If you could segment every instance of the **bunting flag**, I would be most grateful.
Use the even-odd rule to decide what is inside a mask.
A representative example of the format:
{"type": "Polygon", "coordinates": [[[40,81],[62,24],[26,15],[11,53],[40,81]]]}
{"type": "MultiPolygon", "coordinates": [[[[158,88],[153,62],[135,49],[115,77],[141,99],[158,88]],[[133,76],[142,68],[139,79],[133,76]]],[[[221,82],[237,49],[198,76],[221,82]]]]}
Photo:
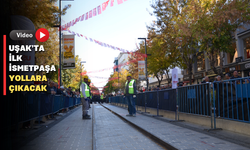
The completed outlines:
{"type": "Polygon", "coordinates": [[[99,16],[101,13],[101,7],[100,5],[97,7],[98,13],[99,16]]]}
{"type": "Polygon", "coordinates": [[[94,8],[93,11],[93,16],[96,16],[96,8],[94,8]]]}
{"type": "Polygon", "coordinates": [[[89,18],[92,18],[92,10],[90,10],[89,13],[89,18]]]}
{"type": "Polygon", "coordinates": [[[117,0],[118,5],[119,4],[122,4],[124,2],[121,0],[117,0]]]}
{"type": "Polygon", "coordinates": [[[105,11],[106,9],[106,3],[105,1],[102,5],[102,11],[105,11]]]}
{"type": "MultiPolygon", "coordinates": [[[[96,16],[98,14],[99,16],[102,12],[102,11],[106,10],[106,9],[108,5],[109,1],[111,1],[110,6],[111,7],[115,6],[114,5],[114,0],[107,0],[107,1],[102,3],[101,5],[97,6],[97,8],[94,8],[94,9],[87,12],[78,17],[79,18],[74,19],[71,21],[63,25],[62,24],[62,28],[68,28],[75,25],[77,22],[82,21],[85,19],[86,20],[88,20],[88,18],[92,18],[93,15],[93,17],[96,16]]],[[[119,4],[122,4],[123,2],[123,0],[117,0],[118,5],[119,4]]],[[[124,0],[124,2],[126,1],[128,0],[124,0]]]]}
{"type": "Polygon", "coordinates": [[[127,50],[117,47],[113,46],[109,44],[107,44],[103,42],[101,42],[92,38],[86,38],[88,37],[81,35],[83,34],[76,33],[72,31],[71,31],[68,29],[64,30],[67,31],[70,33],[75,34],[79,37],[85,37],[86,40],[90,39],[88,40],[91,42],[93,42],[94,40],[95,43],[101,45],[99,46],[109,47],[107,48],[112,48],[113,50],[117,50],[125,53],[132,54],[136,57],[140,57],[139,56],[144,58],[148,56],[145,54],[140,53],[136,52],[135,54],[135,52],[131,52],[127,50]]]}
{"type": "Polygon", "coordinates": [[[110,7],[113,7],[114,3],[114,0],[111,0],[110,7]]]}
{"type": "Polygon", "coordinates": [[[85,14],[84,13],[81,17],[81,20],[79,21],[83,21],[84,19],[85,14]]]}
{"type": "Polygon", "coordinates": [[[87,11],[85,18],[85,20],[88,20],[88,13],[87,11]]]}

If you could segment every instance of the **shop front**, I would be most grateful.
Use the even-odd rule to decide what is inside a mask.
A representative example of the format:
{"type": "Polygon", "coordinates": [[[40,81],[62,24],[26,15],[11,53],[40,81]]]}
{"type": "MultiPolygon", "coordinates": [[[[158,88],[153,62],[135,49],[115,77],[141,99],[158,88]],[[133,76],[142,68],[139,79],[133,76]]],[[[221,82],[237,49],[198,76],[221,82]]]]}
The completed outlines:
{"type": "Polygon", "coordinates": [[[225,73],[229,73],[231,78],[231,76],[232,76],[234,71],[237,70],[240,77],[242,73],[240,72],[242,72],[241,67],[241,65],[237,64],[233,64],[229,66],[226,66],[225,69],[225,73]]]}
{"type": "MultiPolygon", "coordinates": [[[[183,83],[189,84],[190,85],[190,84],[189,81],[190,83],[190,79],[189,75],[184,75],[183,78],[183,83]]],[[[191,76],[191,80],[192,82],[191,85],[194,81],[191,76]]]]}
{"type": "Polygon", "coordinates": [[[246,62],[244,62],[243,65],[242,63],[240,67],[241,67],[243,74],[244,78],[245,77],[249,76],[250,68],[250,61],[246,62]]]}
{"type": "Polygon", "coordinates": [[[202,80],[204,77],[204,72],[198,72],[200,73],[195,73],[193,76],[196,84],[197,83],[198,84],[202,82],[202,80]]]}

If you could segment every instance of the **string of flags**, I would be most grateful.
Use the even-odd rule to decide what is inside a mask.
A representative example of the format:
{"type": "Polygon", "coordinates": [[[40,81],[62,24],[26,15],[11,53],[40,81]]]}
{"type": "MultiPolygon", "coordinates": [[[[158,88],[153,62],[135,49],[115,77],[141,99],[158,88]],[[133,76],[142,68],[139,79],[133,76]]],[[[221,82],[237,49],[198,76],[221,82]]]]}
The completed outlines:
{"type": "Polygon", "coordinates": [[[74,35],[77,35],[79,37],[84,37],[86,41],[87,40],[91,42],[95,42],[95,44],[97,44],[101,46],[103,46],[107,48],[111,48],[111,49],[120,51],[124,53],[132,54],[138,57],[145,57],[143,58],[147,57],[147,55],[142,53],[137,52],[133,52],[126,50],[122,48],[116,47],[110,44],[107,44],[103,42],[96,40],[92,38],[88,38],[88,37],[81,34],[75,32],[68,29],[64,30],[74,35]]]}
{"type": "MultiPolygon", "coordinates": [[[[109,4],[110,1],[110,7],[113,7],[114,5],[114,0],[106,0],[108,1],[104,2],[100,5],[99,5],[96,7],[85,13],[69,22],[63,25],[62,24],[62,28],[68,28],[73,26],[79,22],[80,21],[84,21],[85,19],[85,21],[89,19],[98,15],[102,14],[103,11],[105,11],[109,4]]],[[[123,3],[124,2],[128,0],[117,0],[118,5],[123,3]]]]}

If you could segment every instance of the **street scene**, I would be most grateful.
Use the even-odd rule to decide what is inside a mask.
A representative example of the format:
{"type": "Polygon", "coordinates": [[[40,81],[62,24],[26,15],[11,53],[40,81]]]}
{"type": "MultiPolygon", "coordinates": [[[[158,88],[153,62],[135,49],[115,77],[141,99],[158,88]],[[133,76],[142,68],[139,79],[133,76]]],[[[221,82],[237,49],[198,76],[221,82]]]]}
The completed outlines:
{"type": "Polygon", "coordinates": [[[178,0],[84,0],[3,0],[3,24],[2,33],[3,51],[2,55],[3,69],[2,91],[3,140],[1,145],[7,150],[137,150],[245,150],[250,149],[250,9],[250,0],[192,0],[188,1],[178,0]]]}

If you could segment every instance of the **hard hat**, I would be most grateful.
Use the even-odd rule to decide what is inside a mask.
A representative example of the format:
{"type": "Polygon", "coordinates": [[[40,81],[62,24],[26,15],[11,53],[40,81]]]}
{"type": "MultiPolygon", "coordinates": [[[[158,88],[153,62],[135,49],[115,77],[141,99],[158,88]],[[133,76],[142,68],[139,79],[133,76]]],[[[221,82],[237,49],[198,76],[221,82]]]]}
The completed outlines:
{"type": "Polygon", "coordinates": [[[130,76],[130,77],[133,76],[129,73],[128,72],[127,77],[130,76]]]}
{"type": "Polygon", "coordinates": [[[91,83],[91,81],[92,80],[88,79],[88,82],[91,83]]]}
{"type": "Polygon", "coordinates": [[[60,86],[61,89],[64,89],[64,86],[60,86]]]}
{"type": "Polygon", "coordinates": [[[88,79],[88,77],[89,76],[85,75],[84,74],[83,79],[88,79]]]}

